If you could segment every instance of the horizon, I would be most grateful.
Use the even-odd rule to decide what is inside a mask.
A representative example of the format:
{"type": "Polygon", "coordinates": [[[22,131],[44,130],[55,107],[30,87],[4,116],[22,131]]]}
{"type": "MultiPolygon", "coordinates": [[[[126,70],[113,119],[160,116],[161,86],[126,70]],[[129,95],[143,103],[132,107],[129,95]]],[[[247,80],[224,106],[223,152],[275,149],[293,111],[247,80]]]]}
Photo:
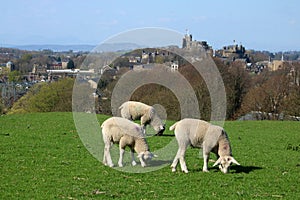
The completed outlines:
{"type": "Polygon", "coordinates": [[[0,3],[4,9],[2,13],[5,19],[0,21],[0,25],[3,29],[0,34],[0,46],[7,45],[15,46],[34,45],[98,45],[112,37],[127,31],[142,28],[153,27],[173,30],[184,35],[187,28],[195,41],[206,41],[214,49],[220,49],[224,46],[232,45],[234,40],[238,44],[242,44],[245,48],[260,51],[278,52],[299,51],[300,42],[298,38],[300,17],[298,9],[300,2],[295,0],[282,1],[276,0],[241,2],[236,0],[225,2],[188,1],[184,2],[160,1],[153,1],[146,3],[134,0],[130,2],[118,2],[113,0],[108,2],[95,1],[85,2],[80,1],[36,0],[24,1],[13,0],[0,3]]]}
{"type": "MultiPolygon", "coordinates": [[[[36,51],[51,50],[54,52],[60,52],[72,50],[73,51],[92,51],[93,48],[95,48],[99,45],[89,44],[26,44],[18,45],[4,44],[0,44],[0,48],[9,48],[30,51],[36,51]],[[61,47],[62,48],[72,46],[84,47],[88,47],[92,49],[90,50],[79,49],[62,49],[62,50],[47,48],[47,46],[61,47]],[[45,48],[37,48],[37,47],[45,46],[45,48]]],[[[300,50],[284,50],[286,51],[281,50],[275,51],[271,51],[262,49],[250,49],[246,47],[246,51],[268,52],[271,53],[285,53],[296,52],[300,52],[300,50]]],[[[148,46],[145,46],[137,48],[134,49],[153,48],[157,48],[164,47],[166,46],[161,46],[157,47],[153,46],[149,47],[148,46]]],[[[132,49],[120,49],[116,50],[112,50],[112,52],[122,50],[134,50],[132,49]]],[[[106,44],[118,45],[118,44],[122,45],[122,44],[122,43],[105,43],[106,44]]],[[[224,48],[223,47],[219,49],[212,49],[215,50],[221,50],[224,48]]],[[[228,44],[223,46],[229,46],[232,44],[228,44]]],[[[138,44],[131,43],[129,44],[136,45],[138,44]]],[[[105,50],[104,50],[104,52],[110,52],[105,50]]],[[[181,48],[181,45],[177,47],[181,48]]],[[[127,43],[123,43],[123,44],[126,44],[127,43]]]]}

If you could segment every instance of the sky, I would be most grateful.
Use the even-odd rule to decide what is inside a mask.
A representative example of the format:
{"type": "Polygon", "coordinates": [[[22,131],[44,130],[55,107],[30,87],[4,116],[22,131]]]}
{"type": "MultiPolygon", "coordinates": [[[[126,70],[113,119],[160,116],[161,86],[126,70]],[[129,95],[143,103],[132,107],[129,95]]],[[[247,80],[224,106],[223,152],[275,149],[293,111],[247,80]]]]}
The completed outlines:
{"type": "Polygon", "coordinates": [[[150,27],[173,30],[183,35],[188,31],[193,36],[193,40],[206,41],[215,49],[219,49],[227,45],[232,45],[234,40],[237,44],[242,44],[246,49],[265,50],[273,52],[281,51],[300,50],[300,0],[257,0],[247,1],[229,0],[225,1],[217,0],[213,1],[191,0],[180,1],[170,0],[161,1],[156,0],[144,1],[130,0],[126,1],[108,0],[25,0],[5,0],[0,3],[1,10],[0,25],[0,46],[11,45],[50,44],[86,44],[97,45],[121,33],[132,30],[150,27]]]}

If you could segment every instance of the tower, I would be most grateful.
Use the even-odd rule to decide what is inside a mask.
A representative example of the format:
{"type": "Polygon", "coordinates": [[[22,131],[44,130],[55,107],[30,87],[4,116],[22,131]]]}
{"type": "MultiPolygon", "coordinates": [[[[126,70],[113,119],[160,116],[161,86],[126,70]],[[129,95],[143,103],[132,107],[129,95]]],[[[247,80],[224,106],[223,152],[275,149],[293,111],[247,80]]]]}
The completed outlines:
{"type": "Polygon", "coordinates": [[[188,29],[186,29],[186,33],[183,39],[182,48],[185,48],[190,49],[191,47],[192,40],[192,36],[193,35],[189,34],[188,29]]]}

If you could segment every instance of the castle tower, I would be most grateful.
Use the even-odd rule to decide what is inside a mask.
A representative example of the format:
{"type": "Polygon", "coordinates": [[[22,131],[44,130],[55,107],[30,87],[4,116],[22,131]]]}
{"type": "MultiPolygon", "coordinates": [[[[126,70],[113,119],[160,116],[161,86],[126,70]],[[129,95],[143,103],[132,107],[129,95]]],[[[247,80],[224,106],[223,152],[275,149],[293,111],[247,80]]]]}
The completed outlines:
{"type": "Polygon", "coordinates": [[[191,48],[192,40],[192,35],[188,33],[188,30],[186,30],[186,33],[183,39],[182,48],[190,49],[191,48]]]}

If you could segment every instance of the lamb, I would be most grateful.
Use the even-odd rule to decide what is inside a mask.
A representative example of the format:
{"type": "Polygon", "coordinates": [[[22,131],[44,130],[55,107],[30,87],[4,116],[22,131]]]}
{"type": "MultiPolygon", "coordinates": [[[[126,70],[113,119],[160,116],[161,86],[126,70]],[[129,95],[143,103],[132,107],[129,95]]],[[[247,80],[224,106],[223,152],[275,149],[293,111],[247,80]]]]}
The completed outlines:
{"type": "Polygon", "coordinates": [[[150,160],[157,155],[151,153],[143,132],[143,131],[139,125],[133,122],[123,118],[119,117],[111,117],[103,122],[101,126],[104,143],[105,147],[104,148],[104,154],[103,161],[104,165],[109,165],[107,166],[113,167],[114,165],[112,161],[110,153],[110,149],[113,143],[119,143],[120,155],[118,165],[119,167],[123,167],[123,158],[126,146],[129,146],[131,150],[132,165],[135,166],[136,162],[134,158],[134,151],[136,151],[142,167],[146,167],[146,161],[150,160]]]}
{"type": "Polygon", "coordinates": [[[165,126],[153,107],[143,103],[134,101],[128,101],[124,103],[119,107],[121,114],[121,116],[129,120],[135,120],[140,119],[141,121],[141,125],[145,134],[146,126],[146,125],[150,124],[156,132],[156,135],[162,135],[165,129],[165,126]]]}
{"type": "Polygon", "coordinates": [[[213,166],[219,165],[219,169],[224,173],[227,173],[231,164],[232,163],[240,165],[232,156],[230,144],[228,137],[224,129],[221,127],[214,125],[202,120],[186,118],[177,122],[169,128],[174,131],[179,146],[178,151],[171,165],[172,172],[176,172],[176,168],[179,159],[182,172],[189,173],[184,158],[187,147],[190,146],[203,149],[203,160],[204,158],[203,172],[209,172],[207,167],[209,158],[210,151],[217,155],[218,159],[213,166]]]}

